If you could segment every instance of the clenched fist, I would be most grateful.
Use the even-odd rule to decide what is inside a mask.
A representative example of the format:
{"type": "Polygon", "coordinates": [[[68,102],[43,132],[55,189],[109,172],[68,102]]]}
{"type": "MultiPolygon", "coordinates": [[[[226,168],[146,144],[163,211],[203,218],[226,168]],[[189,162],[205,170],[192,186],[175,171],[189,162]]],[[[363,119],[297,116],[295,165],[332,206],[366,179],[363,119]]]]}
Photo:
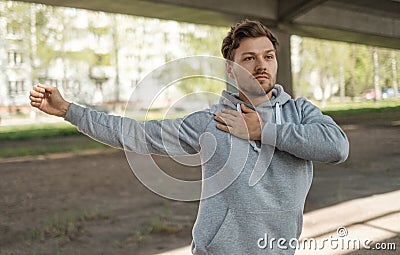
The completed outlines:
{"type": "Polygon", "coordinates": [[[34,85],[30,92],[29,98],[31,102],[31,105],[48,114],[60,117],[65,117],[65,116],[70,105],[70,103],[65,100],[61,95],[57,88],[52,86],[38,83],[40,84],[34,85]]]}

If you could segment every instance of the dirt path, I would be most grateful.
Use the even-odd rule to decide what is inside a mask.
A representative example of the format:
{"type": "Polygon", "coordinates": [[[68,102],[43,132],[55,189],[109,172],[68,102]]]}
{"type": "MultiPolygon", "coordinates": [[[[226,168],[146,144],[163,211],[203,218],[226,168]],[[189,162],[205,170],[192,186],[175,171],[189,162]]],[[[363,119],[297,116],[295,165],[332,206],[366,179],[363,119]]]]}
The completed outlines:
{"type": "MultiPolygon", "coordinates": [[[[187,245],[191,242],[191,229],[196,216],[198,203],[194,202],[178,202],[165,199],[151,192],[140,183],[132,173],[123,153],[119,151],[109,151],[101,154],[46,160],[34,160],[15,163],[0,163],[0,254],[124,254],[147,255],[187,245]]],[[[338,165],[315,164],[315,175],[313,185],[306,203],[306,212],[352,199],[400,189],[400,130],[397,120],[369,122],[343,119],[342,122],[350,140],[351,148],[350,157],[345,163],[338,165]]],[[[183,169],[164,158],[156,158],[159,163],[168,167],[167,172],[174,175],[192,179],[200,179],[200,172],[198,168],[183,169]]]]}

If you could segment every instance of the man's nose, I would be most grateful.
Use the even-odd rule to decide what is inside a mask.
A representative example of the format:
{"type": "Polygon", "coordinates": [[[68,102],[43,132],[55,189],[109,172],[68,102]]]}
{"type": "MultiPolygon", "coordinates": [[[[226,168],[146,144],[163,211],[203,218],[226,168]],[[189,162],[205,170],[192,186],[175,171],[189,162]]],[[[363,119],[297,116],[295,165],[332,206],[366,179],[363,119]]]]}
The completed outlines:
{"type": "Polygon", "coordinates": [[[256,70],[257,72],[264,71],[268,68],[267,67],[266,60],[263,58],[259,59],[261,58],[258,58],[256,64],[256,70]]]}

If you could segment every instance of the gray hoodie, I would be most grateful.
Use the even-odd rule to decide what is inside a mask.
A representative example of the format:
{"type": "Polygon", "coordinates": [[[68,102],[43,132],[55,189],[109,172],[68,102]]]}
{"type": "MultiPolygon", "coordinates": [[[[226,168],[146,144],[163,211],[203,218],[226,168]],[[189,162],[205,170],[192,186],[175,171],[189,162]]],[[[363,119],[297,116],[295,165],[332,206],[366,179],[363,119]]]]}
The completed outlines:
{"type": "Polygon", "coordinates": [[[203,181],[202,192],[197,218],[193,228],[192,254],[199,255],[294,254],[295,239],[301,234],[304,203],[312,181],[313,171],[312,161],[335,163],[343,162],[348,156],[349,144],[345,134],[336,123],[308,101],[302,98],[294,100],[286,93],[280,85],[275,85],[272,98],[269,102],[258,105],[255,109],[266,124],[263,129],[261,141],[248,141],[233,136],[216,128],[217,122],[213,119],[214,113],[224,108],[238,109],[238,104],[244,103],[234,94],[223,91],[220,102],[207,110],[195,112],[183,118],[173,120],[151,121],[141,123],[132,119],[109,115],[71,104],[65,119],[78,127],[80,131],[97,140],[111,146],[140,153],[150,153],[176,155],[194,154],[199,153],[202,160],[202,177],[203,181]]]}

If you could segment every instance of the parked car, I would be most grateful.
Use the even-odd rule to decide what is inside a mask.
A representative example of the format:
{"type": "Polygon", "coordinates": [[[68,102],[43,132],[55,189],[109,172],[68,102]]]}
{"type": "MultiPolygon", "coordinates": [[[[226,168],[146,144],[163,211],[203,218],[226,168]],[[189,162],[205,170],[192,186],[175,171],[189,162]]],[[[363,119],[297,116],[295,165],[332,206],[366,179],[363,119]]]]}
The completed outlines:
{"type": "MultiPolygon", "coordinates": [[[[387,89],[383,89],[382,92],[382,98],[385,99],[390,98],[394,98],[395,96],[395,92],[394,94],[395,90],[392,88],[385,88],[387,89]]],[[[399,87],[397,95],[399,96],[400,94],[400,89],[399,87]]]]}
{"type": "MultiPolygon", "coordinates": [[[[361,97],[362,99],[371,100],[376,98],[375,94],[375,90],[373,89],[371,89],[361,95],[361,97]]],[[[382,93],[379,91],[377,96],[382,98],[382,93]]]]}

